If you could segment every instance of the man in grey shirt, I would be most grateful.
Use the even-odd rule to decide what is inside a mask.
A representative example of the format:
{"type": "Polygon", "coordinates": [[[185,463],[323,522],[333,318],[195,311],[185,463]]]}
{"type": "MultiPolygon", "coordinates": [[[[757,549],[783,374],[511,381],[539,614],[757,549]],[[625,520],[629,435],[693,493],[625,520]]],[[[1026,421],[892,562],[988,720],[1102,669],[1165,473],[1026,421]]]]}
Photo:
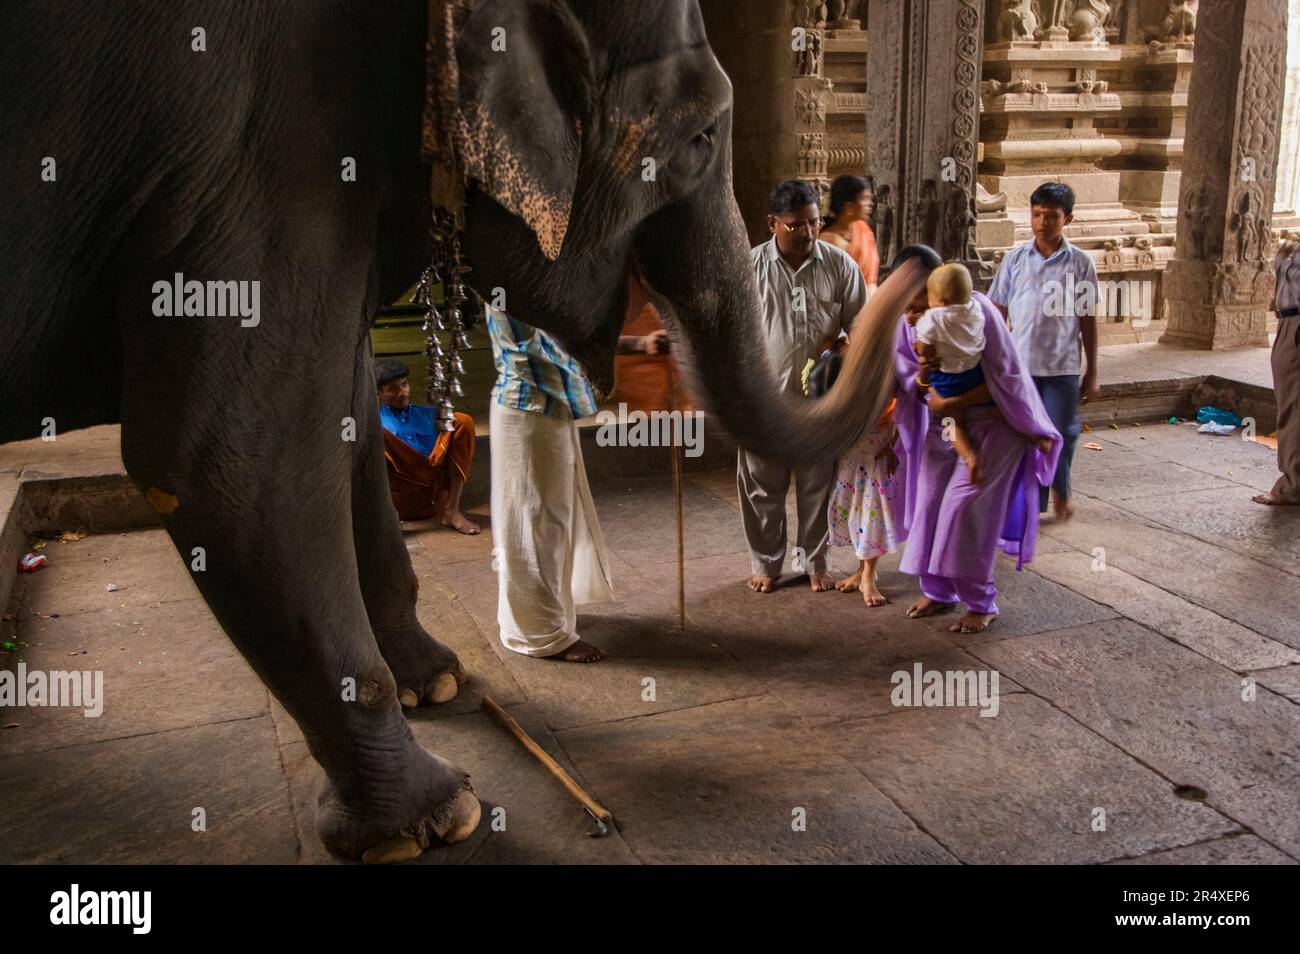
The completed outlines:
{"type": "MultiPolygon", "coordinates": [[[[817,238],[821,223],[818,194],[810,184],[789,180],[776,187],[769,201],[768,226],[773,238],[751,250],[751,257],[762,306],[762,334],[769,361],[784,392],[803,396],[802,374],[809,361],[818,357],[823,346],[849,329],[869,297],[864,278],[854,259],[836,247],[817,238]]],[[[739,448],[737,480],[742,523],[751,556],[753,576],[746,582],[751,591],[769,593],[783,566],[787,541],[785,503],[791,476],[795,478],[798,562],[802,562],[815,593],[833,588],[827,569],[828,532],[827,501],[835,460],[791,467],[783,461],[759,456],[739,448]]]]}

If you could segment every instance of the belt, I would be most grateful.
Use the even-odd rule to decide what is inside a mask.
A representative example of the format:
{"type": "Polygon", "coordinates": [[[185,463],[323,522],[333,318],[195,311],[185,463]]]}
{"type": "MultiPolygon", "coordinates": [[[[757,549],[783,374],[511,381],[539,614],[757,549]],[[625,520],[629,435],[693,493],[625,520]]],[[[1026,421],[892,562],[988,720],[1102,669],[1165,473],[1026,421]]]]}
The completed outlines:
{"type": "Polygon", "coordinates": [[[1279,318],[1287,318],[1300,316],[1300,307],[1290,307],[1288,308],[1280,309],[1277,313],[1279,318]]]}

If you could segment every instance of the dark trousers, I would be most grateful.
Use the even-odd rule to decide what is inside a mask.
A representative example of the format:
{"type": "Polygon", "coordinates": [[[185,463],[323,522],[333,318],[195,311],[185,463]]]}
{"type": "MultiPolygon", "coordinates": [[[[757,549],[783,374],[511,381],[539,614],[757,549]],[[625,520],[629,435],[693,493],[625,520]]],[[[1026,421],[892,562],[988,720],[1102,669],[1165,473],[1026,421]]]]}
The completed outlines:
{"type": "MultiPolygon", "coordinates": [[[[1034,376],[1033,380],[1039,392],[1048,415],[1054,425],[1061,434],[1064,442],[1051,487],[1055,490],[1059,499],[1065,501],[1071,497],[1070,474],[1073,456],[1081,429],[1078,412],[1080,379],[1079,375],[1061,375],[1057,376],[1034,376]]],[[[1046,512],[1049,500],[1049,488],[1043,485],[1040,489],[1040,512],[1046,512]]]]}

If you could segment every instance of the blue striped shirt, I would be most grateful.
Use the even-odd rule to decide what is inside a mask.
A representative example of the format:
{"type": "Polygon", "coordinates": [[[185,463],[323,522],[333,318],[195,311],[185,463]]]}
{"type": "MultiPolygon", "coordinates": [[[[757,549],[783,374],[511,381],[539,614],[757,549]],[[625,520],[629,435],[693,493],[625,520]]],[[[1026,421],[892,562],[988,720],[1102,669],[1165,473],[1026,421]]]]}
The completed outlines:
{"type": "Polygon", "coordinates": [[[564,419],[584,418],[596,412],[597,404],[593,391],[580,364],[566,352],[555,339],[538,329],[488,307],[487,320],[497,377],[492,393],[493,400],[503,406],[564,419]]]}

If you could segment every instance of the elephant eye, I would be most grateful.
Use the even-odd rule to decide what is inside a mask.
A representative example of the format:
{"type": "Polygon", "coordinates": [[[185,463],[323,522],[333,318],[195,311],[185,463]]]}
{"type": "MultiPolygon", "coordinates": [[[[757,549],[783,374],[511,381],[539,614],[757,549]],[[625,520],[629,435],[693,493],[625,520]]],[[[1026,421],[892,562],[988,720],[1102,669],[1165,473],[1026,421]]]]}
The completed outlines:
{"type": "Polygon", "coordinates": [[[692,137],[686,145],[675,163],[678,173],[685,177],[692,177],[702,172],[708,167],[713,155],[717,138],[717,131],[714,125],[692,137]]]}

